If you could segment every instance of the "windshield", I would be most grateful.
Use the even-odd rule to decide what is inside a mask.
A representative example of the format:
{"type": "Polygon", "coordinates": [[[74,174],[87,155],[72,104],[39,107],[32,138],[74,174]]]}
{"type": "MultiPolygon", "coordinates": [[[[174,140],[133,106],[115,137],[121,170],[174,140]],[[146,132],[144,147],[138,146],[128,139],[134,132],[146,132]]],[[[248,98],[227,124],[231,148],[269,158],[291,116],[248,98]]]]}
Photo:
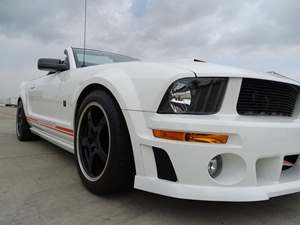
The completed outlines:
{"type": "Polygon", "coordinates": [[[138,59],[131,57],[123,55],[113,53],[109,52],[94,50],[86,49],[85,52],[85,66],[83,61],[84,55],[84,50],[80,48],[72,48],[73,50],[75,60],[77,68],[80,67],[98,65],[106,64],[111,63],[127,62],[134,61],[138,61],[138,59]]]}

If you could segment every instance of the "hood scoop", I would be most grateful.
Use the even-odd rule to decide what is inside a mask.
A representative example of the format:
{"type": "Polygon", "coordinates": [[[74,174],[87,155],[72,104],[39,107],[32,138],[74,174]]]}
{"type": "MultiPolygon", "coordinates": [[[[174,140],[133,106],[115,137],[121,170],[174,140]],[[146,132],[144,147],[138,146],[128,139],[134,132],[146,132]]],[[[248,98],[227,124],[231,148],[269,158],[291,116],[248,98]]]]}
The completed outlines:
{"type": "Polygon", "coordinates": [[[197,62],[206,63],[206,61],[198,59],[194,59],[194,62],[197,62]]]}

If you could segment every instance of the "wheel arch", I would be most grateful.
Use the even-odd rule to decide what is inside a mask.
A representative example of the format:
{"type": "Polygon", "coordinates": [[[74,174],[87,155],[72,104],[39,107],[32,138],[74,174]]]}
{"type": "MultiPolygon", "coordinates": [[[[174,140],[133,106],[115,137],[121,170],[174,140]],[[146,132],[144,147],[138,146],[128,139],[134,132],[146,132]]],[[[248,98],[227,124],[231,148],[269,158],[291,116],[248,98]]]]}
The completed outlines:
{"type": "Polygon", "coordinates": [[[28,107],[27,97],[26,90],[26,85],[29,83],[27,82],[22,82],[20,86],[20,90],[17,100],[18,98],[17,102],[18,104],[21,99],[24,109],[25,115],[26,115],[30,114],[28,113],[29,109],[28,110],[29,105],[28,107]]]}
{"type": "Polygon", "coordinates": [[[114,102],[117,106],[119,109],[126,126],[127,131],[129,136],[132,150],[132,154],[134,162],[135,170],[136,172],[136,161],[134,152],[133,148],[134,144],[133,146],[132,134],[130,130],[129,121],[126,117],[126,116],[123,112],[120,103],[111,90],[104,85],[103,85],[99,83],[92,83],[88,85],[87,85],[80,93],[77,99],[74,112],[74,122],[73,120],[74,128],[74,132],[76,132],[77,121],[76,120],[79,108],[85,98],[91,93],[97,90],[103,90],[113,98],[114,102]]]}
{"type": "Polygon", "coordinates": [[[25,115],[28,116],[28,112],[26,99],[23,98],[25,97],[19,96],[17,99],[17,107],[21,101],[22,102],[25,115]]]}
{"type": "MultiPolygon", "coordinates": [[[[81,104],[85,98],[86,97],[91,93],[94,91],[99,90],[104,90],[118,103],[116,99],[109,89],[104,86],[104,85],[97,83],[93,83],[88,85],[80,92],[80,93],[77,99],[75,104],[74,119],[73,124],[74,122],[74,128],[76,125],[76,120],[78,111],[81,104]]],[[[119,104],[118,105],[120,108],[119,104]]]]}

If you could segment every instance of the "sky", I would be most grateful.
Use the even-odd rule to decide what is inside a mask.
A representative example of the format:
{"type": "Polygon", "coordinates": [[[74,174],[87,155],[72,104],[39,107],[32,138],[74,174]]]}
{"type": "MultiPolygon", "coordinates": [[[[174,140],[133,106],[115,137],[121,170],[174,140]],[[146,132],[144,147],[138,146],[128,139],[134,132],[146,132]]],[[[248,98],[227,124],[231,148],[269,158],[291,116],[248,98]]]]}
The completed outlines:
{"type": "MultiPolygon", "coordinates": [[[[97,49],[111,51],[125,54],[149,61],[162,61],[171,59],[190,58],[197,58],[206,60],[210,62],[240,67],[258,71],[275,71],[291,77],[300,81],[300,0],[183,0],[88,0],[87,15],[87,47],[97,49]]],[[[21,82],[43,75],[45,73],[37,70],[36,61],[42,57],[62,57],[64,49],[69,46],[83,47],[83,37],[84,0],[0,0],[0,98],[14,97],[18,95],[18,88],[21,82]]]]}

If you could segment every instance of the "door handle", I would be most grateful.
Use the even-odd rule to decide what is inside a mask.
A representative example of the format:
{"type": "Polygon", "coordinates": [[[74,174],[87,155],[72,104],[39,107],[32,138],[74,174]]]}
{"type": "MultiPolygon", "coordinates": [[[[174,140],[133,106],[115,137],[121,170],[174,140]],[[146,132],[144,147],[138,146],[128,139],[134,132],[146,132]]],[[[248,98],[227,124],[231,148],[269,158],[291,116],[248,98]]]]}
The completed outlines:
{"type": "Polygon", "coordinates": [[[37,87],[34,86],[30,87],[30,90],[32,90],[36,88],[37,87]]]}

